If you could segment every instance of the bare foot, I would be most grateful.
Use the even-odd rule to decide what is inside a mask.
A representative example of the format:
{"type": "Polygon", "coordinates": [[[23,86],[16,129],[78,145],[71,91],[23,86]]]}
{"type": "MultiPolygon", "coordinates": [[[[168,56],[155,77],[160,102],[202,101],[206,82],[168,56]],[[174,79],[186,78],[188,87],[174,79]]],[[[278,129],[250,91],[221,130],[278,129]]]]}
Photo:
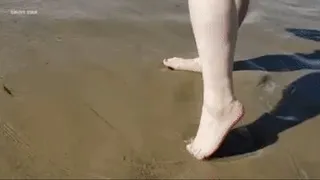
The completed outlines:
{"type": "Polygon", "coordinates": [[[189,59],[174,57],[175,58],[171,58],[163,60],[163,64],[169,68],[176,70],[189,71],[197,72],[201,72],[201,65],[199,59],[200,58],[189,59]]]}
{"type": "Polygon", "coordinates": [[[197,134],[194,140],[189,143],[186,148],[193,156],[199,160],[202,160],[212,155],[219,147],[227,134],[231,129],[242,117],[244,113],[244,108],[242,104],[238,101],[234,101],[233,103],[222,109],[218,111],[214,111],[209,107],[203,106],[201,119],[197,134]]]}

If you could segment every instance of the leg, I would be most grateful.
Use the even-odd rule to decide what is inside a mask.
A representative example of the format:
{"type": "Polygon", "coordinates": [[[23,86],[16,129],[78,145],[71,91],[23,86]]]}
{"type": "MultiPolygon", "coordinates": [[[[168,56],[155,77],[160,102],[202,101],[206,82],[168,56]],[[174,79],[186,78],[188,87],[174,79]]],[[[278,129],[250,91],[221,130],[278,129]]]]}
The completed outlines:
{"type": "Polygon", "coordinates": [[[225,136],[235,123],[237,123],[243,114],[243,107],[241,103],[235,99],[233,92],[232,72],[232,68],[238,28],[238,17],[236,7],[234,0],[189,0],[190,16],[197,46],[202,65],[202,73],[204,88],[204,98],[200,123],[196,137],[191,143],[187,145],[187,150],[198,159],[203,159],[211,155],[217,150],[225,136]]]}
{"type": "Polygon", "coordinates": [[[240,28],[247,14],[249,8],[250,0],[235,0],[236,5],[237,9],[238,19],[239,28],[240,28]]]}
{"type": "MultiPolygon", "coordinates": [[[[189,59],[175,57],[173,58],[165,59],[163,62],[165,66],[169,67],[175,70],[183,70],[187,71],[200,72],[202,71],[201,67],[201,63],[198,57],[197,58],[189,59]]],[[[247,14],[249,6],[249,0],[235,0],[235,1],[237,8],[238,20],[239,24],[239,28],[240,28],[243,22],[243,21],[247,14]]]]}

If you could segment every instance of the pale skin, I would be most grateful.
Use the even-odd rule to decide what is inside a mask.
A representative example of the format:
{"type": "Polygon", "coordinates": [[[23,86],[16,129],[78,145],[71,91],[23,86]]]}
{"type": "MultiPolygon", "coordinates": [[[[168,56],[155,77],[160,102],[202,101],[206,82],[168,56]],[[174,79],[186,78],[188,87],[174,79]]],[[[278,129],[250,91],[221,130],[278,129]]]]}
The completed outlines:
{"type": "MultiPolygon", "coordinates": [[[[201,64],[199,57],[193,58],[188,58],[174,57],[172,58],[166,59],[163,61],[164,65],[172,69],[177,70],[187,71],[200,72],[202,71],[201,64]]],[[[237,7],[238,21],[239,26],[238,27],[240,28],[247,14],[249,6],[249,0],[235,0],[236,6],[237,7]]]]}
{"type": "Polygon", "coordinates": [[[214,154],[221,144],[225,136],[230,130],[241,118],[244,113],[244,106],[238,101],[234,95],[233,88],[232,67],[238,30],[246,15],[248,10],[249,0],[189,0],[190,17],[199,57],[194,59],[172,58],[164,60],[164,65],[177,70],[184,70],[189,71],[202,72],[204,90],[203,95],[203,104],[199,127],[195,138],[191,140],[187,147],[188,152],[198,159],[202,160],[214,154]]]}

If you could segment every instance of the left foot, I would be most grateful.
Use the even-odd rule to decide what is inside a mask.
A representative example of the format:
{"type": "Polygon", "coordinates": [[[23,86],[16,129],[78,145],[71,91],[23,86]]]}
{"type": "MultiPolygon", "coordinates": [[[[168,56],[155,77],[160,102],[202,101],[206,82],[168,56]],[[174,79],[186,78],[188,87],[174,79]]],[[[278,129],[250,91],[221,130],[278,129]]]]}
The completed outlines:
{"type": "Polygon", "coordinates": [[[197,72],[202,72],[201,65],[199,58],[189,59],[182,58],[176,57],[173,58],[171,58],[163,60],[163,64],[169,68],[173,69],[174,70],[188,71],[197,72]]]}
{"type": "Polygon", "coordinates": [[[214,111],[214,109],[210,108],[203,104],[201,119],[197,134],[194,140],[190,143],[186,147],[189,153],[199,160],[202,160],[212,155],[219,147],[227,134],[231,129],[242,117],[244,113],[244,107],[239,101],[235,101],[218,111],[214,111]]]}

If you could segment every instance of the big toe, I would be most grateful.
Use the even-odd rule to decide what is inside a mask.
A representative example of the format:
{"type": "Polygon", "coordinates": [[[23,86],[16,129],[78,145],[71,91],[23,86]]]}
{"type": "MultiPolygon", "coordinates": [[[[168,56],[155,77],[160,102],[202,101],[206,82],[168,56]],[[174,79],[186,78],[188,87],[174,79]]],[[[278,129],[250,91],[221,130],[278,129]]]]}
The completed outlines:
{"type": "Polygon", "coordinates": [[[163,60],[163,64],[168,67],[173,69],[177,69],[179,65],[179,63],[177,59],[178,58],[171,58],[169,59],[165,59],[163,60]]]}
{"type": "Polygon", "coordinates": [[[196,147],[195,147],[193,143],[191,143],[187,145],[186,148],[189,153],[197,159],[199,160],[203,160],[204,159],[204,155],[202,153],[201,149],[196,147]]]}

